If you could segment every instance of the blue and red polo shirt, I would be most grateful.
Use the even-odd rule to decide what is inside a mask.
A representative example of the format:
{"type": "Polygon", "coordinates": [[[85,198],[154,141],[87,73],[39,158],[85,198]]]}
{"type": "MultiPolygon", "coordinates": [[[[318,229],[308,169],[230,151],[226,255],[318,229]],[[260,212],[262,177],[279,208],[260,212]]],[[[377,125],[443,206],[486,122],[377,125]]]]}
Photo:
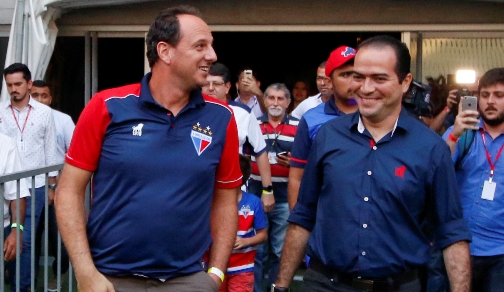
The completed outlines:
{"type": "Polygon", "coordinates": [[[210,207],[215,188],[233,188],[241,186],[241,173],[239,168],[237,127],[231,110],[220,101],[201,94],[200,90],[193,90],[188,103],[176,117],[152,98],[148,83],[152,74],[148,73],[140,83],[103,91],[96,94],[85,108],[78,121],[66,160],[69,164],[94,173],[92,180],[93,193],[87,229],[92,258],[98,270],[104,274],[118,276],[137,275],[165,279],[201,271],[201,258],[212,242],[210,230],[210,207]]]}

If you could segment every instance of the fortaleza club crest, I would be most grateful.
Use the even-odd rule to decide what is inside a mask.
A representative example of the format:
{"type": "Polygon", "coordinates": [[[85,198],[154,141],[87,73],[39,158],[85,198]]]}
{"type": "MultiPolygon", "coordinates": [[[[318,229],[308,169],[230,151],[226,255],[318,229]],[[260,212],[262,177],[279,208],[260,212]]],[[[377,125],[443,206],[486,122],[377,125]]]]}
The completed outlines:
{"type": "Polygon", "coordinates": [[[213,134],[209,126],[205,127],[207,128],[202,128],[199,122],[197,124],[192,127],[191,134],[191,138],[196,150],[196,151],[199,157],[203,151],[208,148],[212,141],[212,139],[211,135],[213,134]]]}

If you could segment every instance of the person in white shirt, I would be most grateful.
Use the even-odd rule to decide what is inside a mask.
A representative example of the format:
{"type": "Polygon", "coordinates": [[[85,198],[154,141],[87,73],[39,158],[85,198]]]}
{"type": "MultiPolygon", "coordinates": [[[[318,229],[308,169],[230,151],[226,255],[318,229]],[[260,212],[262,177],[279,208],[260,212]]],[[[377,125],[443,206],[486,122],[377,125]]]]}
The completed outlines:
{"type": "MultiPolygon", "coordinates": [[[[60,164],[64,163],[66,153],[69,148],[75,126],[74,122],[70,116],[54,109],[52,111],[56,130],[57,152],[57,163],[60,164]]],[[[53,273],[53,277],[48,283],[48,291],[57,291],[57,276],[58,254],[57,248],[58,244],[58,232],[54,204],[50,204],[48,210],[48,234],[49,248],[56,259],[52,265],[53,273]]],[[[39,102],[51,107],[52,101],[52,96],[50,87],[44,80],[34,80],[31,90],[31,96],[39,102]]],[[[61,246],[61,275],[65,275],[69,268],[69,260],[67,252],[63,244],[61,246]]],[[[43,228],[39,228],[38,233],[39,235],[43,230],[43,228]]],[[[36,251],[41,252],[38,245],[36,251]]],[[[39,245],[42,243],[38,242],[37,244],[39,245]]]]}
{"type": "Polygon", "coordinates": [[[260,197],[263,204],[264,211],[268,212],[272,210],[275,203],[272,188],[271,171],[265,142],[258,122],[251,109],[244,105],[235,101],[227,100],[226,96],[231,86],[229,69],[221,63],[215,63],[210,67],[207,79],[207,83],[202,88],[202,92],[215,98],[227,104],[233,111],[238,129],[239,143],[239,148],[240,154],[252,154],[252,159],[256,160],[264,190],[265,188],[266,192],[260,197]]]}
{"type": "MultiPolygon", "coordinates": [[[[19,200],[16,200],[17,192],[17,181],[9,181],[4,184],[3,194],[4,202],[3,206],[4,245],[4,260],[9,261],[13,261],[16,257],[16,246],[18,242],[21,244],[24,227],[24,219],[26,208],[26,198],[30,195],[25,179],[20,180],[19,200]],[[19,220],[17,217],[17,205],[19,205],[19,220]],[[14,228],[19,230],[19,241],[18,239],[16,230],[14,228]],[[12,215],[9,214],[9,210],[12,215]]],[[[12,139],[5,135],[0,133],[0,175],[4,175],[16,172],[22,171],[22,168],[18,151],[15,143],[12,139]]]]}
{"type": "MultiPolygon", "coordinates": [[[[24,170],[29,170],[56,165],[56,132],[51,109],[30,97],[30,91],[32,86],[31,73],[26,65],[19,63],[15,63],[4,69],[4,76],[7,90],[11,99],[0,103],[0,132],[12,138],[15,142],[19,152],[22,166],[24,170]]],[[[27,206],[31,206],[31,200],[35,200],[35,209],[32,215],[32,208],[27,208],[25,216],[25,222],[30,222],[33,215],[35,222],[35,230],[31,229],[31,224],[26,224],[23,239],[23,251],[20,257],[21,262],[20,279],[20,291],[26,291],[35,284],[31,282],[31,239],[39,225],[41,216],[45,203],[45,174],[35,176],[35,198],[28,197],[26,202],[27,206]]],[[[52,201],[54,197],[54,191],[56,187],[56,180],[57,172],[51,172],[48,179],[48,200],[52,201]]],[[[11,291],[15,291],[15,285],[11,285],[11,291]]]]}
{"type": "Polygon", "coordinates": [[[317,69],[317,73],[316,82],[319,93],[315,95],[309,97],[298,105],[292,112],[291,115],[296,118],[300,119],[304,113],[320,104],[329,100],[333,93],[332,90],[332,84],[330,78],[325,75],[326,60],[319,65],[317,69]]]}
{"type": "Polygon", "coordinates": [[[239,71],[238,77],[238,81],[236,83],[236,87],[239,95],[235,99],[234,101],[241,103],[249,107],[256,118],[261,117],[266,110],[263,99],[263,93],[260,88],[260,82],[257,76],[257,72],[248,67],[245,67],[239,71]],[[251,71],[251,75],[246,75],[244,71],[251,71]]]}

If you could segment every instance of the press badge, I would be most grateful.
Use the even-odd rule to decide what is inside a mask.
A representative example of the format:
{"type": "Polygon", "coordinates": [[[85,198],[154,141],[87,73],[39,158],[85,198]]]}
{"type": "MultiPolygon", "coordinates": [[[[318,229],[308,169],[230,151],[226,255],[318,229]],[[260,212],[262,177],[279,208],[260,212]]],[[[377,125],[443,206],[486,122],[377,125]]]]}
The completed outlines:
{"type": "Polygon", "coordinates": [[[487,200],[493,201],[495,193],[496,188],[496,184],[494,181],[488,180],[484,182],[483,190],[481,198],[487,200]]]}
{"type": "Polygon", "coordinates": [[[276,152],[268,152],[268,157],[270,165],[271,164],[277,164],[276,157],[276,152]]]}

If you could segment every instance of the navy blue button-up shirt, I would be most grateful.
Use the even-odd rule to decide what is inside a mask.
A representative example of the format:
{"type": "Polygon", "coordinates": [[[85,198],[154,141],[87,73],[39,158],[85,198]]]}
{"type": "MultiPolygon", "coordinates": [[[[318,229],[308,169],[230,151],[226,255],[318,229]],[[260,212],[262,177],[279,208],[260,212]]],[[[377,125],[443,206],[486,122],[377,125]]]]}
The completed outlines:
{"type": "Polygon", "coordinates": [[[311,150],[301,184],[298,201],[287,221],[312,231],[308,243],[310,255],[316,257],[327,266],[345,273],[370,278],[393,276],[425,264],[427,260],[430,232],[434,232],[437,243],[443,248],[462,240],[470,241],[471,236],[463,216],[453,165],[447,144],[436,134],[411,116],[403,108],[394,130],[376,143],[370,134],[360,123],[359,113],[339,117],[324,124],[318,133],[311,150]]]}

